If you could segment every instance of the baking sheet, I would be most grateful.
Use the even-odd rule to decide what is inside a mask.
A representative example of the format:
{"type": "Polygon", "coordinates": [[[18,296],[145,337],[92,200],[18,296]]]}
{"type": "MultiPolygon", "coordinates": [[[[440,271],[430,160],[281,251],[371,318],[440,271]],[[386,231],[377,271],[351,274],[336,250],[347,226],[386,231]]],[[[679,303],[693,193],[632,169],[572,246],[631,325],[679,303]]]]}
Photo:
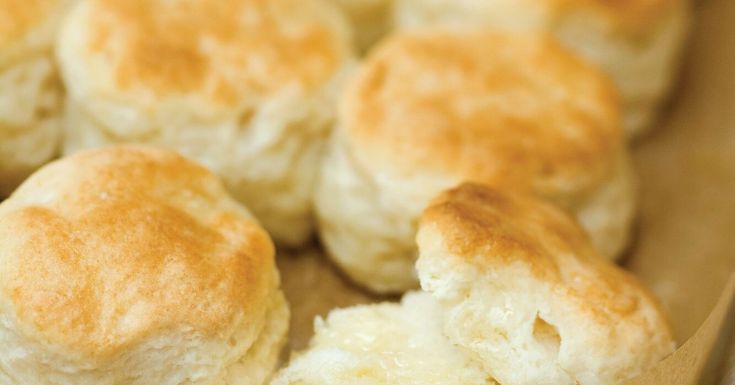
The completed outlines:
{"type": "MultiPolygon", "coordinates": [[[[638,275],[660,298],[670,318],[676,338],[681,344],[695,334],[712,310],[721,294],[729,276],[735,269],[735,0],[711,0],[698,2],[696,24],[678,87],[656,131],[636,144],[633,153],[640,180],[640,213],[636,240],[623,264],[638,275]]],[[[284,289],[292,307],[290,348],[298,350],[306,346],[312,333],[312,319],[318,315],[326,315],[330,309],[385,299],[370,297],[346,281],[316,249],[298,255],[282,253],[279,257],[284,289]]],[[[715,323],[690,345],[686,353],[702,359],[709,355],[710,343],[717,338],[719,324],[715,323]]],[[[644,383],[675,383],[673,379],[659,376],[644,383]]],[[[682,363],[672,362],[673,367],[682,363]]]]}

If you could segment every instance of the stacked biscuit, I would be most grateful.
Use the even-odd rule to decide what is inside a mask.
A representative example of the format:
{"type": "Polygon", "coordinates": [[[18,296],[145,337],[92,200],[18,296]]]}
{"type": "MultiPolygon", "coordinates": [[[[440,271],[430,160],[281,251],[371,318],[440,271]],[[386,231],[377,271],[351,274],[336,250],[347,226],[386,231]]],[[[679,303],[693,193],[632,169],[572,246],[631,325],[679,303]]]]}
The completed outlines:
{"type": "Polygon", "coordinates": [[[627,248],[635,212],[635,183],[626,140],[649,126],[673,78],[688,16],[685,0],[520,0],[420,1],[398,0],[8,0],[0,5],[0,103],[0,194],[6,195],[60,150],[66,157],[34,172],[0,207],[0,384],[167,384],[258,385],[271,381],[285,340],[289,315],[275,262],[275,246],[300,249],[318,235],[327,255],[353,282],[374,293],[407,293],[402,301],[335,310],[324,320],[318,319],[312,344],[275,375],[272,384],[615,384],[651,368],[675,348],[667,322],[655,299],[636,279],[613,264],[627,248]]]}

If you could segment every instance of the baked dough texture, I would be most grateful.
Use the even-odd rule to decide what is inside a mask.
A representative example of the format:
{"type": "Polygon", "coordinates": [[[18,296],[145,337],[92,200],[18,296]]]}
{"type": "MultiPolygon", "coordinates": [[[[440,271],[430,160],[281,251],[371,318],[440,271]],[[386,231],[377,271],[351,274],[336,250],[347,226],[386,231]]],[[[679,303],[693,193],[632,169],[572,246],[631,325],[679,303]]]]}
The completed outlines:
{"type": "Polygon", "coordinates": [[[288,309],[279,285],[272,241],[249,212],[227,194],[220,180],[204,168],[172,152],[140,147],[122,146],[83,152],[47,165],[28,179],[0,208],[0,382],[4,384],[109,385],[189,384],[236,385],[263,384],[274,369],[288,328],[288,309]]]}
{"type": "Polygon", "coordinates": [[[394,23],[398,28],[420,28],[439,25],[465,26],[475,25],[510,31],[534,31],[551,33],[567,46],[606,70],[615,82],[622,95],[624,124],[627,134],[632,137],[641,135],[654,125],[658,109],[672,87],[679,65],[691,18],[690,1],[685,0],[476,0],[395,0],[394,23]]]}
{"type": "Polygon", "coordinates": [[[349,81],[340,102],[338,123],[327,152],[315,196],[321,238],[333,260],[356,282],[378,292],[404,291],[416,286],[414,237],[419,214],[436,194],[463,181],[479,181],[507,190],[532,192],[566,208],[580,220],[598,248],[611,259],[619,256],[627,244],[635,207],[634,184],[621,127],[617,94],[606,76],[556,43],[552,38],[534,34],[507,34],[475,29],[412,31],[392,36],[377,48],[349,81]]]}
{"type": "Polygon", "coordinates": [[[173,2],[166,0],[81,0],[64,23],[57,53],[64,81],[69,91],[65,115],[65,154],[108,144],[134,142],[168,147],[202,163],[221,176],[234,196],[249,207],[277,242],[287,246],[300,246],[312,235],[311,195],[323,143],[332,125],[336,91],[352,60],[351,34],[348,22],[338,10],[320,0],[240,0],[230,1],[186,0],[173,2]]]}
{"type": "Polygon", "coordinates": [[[6,196],[37,168],[55,156],[59,146],[62,91],[55,64],[52,59],[52,47],[59,22],[70,1],[66,0],[4,0],[0,5],[0,199],[6,196]]]}
{"type": "Polygon", "coordinates": [[[417,265],[423,291],[407,293],[400,304],[388,303],[333,310],[324,321],[316,319],[314,336],[308,349],[294,356],[290,364],[276,375],[272,385],[362,384],[366,385],[471,384],[533,385],[540,384],[578,385],[614,385],[649,369],[675,349],[667,321],[655,299],[634,277],[600,256],[593,248],[582,229],[565,213],[555,206],[521,194],[505,194],[484,185],[463,184],[438,196],[423,214],[417,239],[420,255],[417,265]]]}
{"type": "Polygon", "coordinates": [[[394,385],[415,384],[435,385],[458,384],[495,384],[483,371],[481,365],[473,361],[443,336],[441,327],[442,315],[437,302],[426,293],[415,292],[406,295],[400,304],[388,303],[369,305],[333,310],[325,320],[317,318],[315,325],[315,335],[311,341],[309,350],[295,357],[287,367],[279,372],[271,385],[340,385],[345,384],[368,385],[394,385]]]}
{"type": "Polygon", "coordinates": [[[553,205],[521,195],[507,195],[485,186],[474,184],[464,184],[439,196],[423,214],[417,240],[420,255],[417,265],[422,287],[440,302],[445,312],[444,332],[450,341],[481,362],[486,371],[502,384],[616,384],[633,377],[654,366],[675,348],[668,322],[654,297],[634,276],[601,257],[590,243],[586,235],[573,219],[553,205]]]}

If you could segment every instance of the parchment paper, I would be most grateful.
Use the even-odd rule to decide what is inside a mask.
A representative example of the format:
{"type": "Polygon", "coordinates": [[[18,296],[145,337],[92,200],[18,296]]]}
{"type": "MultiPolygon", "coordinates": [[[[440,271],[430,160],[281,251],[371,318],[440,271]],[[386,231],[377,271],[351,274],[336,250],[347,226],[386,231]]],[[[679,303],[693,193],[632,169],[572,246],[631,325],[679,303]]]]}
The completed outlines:
{"type": "MultiPolygon", "coordinates": [[[[726,317],[732,298],[722,294],[728,278],[735,269],[735,0],[710,0],[698,2],[696,23],[679,85],[656,131],[636,144],[633,152],[640,179],[640,214],[636,240],[623,264],[638,275],[658,295],[670,317],[677,340],[682,344],[696,334],[684,347],[657,368],[632,383],[639,384],[696,384],[703,372],[714,383],[720,383],[719,374],[729,370],[713,363],[713,353],[721,357],[727,349],[716,349],[714,345],[723,339],[723,331],[734,326],[726,317]],[[721,304],[705,326],[701,327],[719,299],[721,304]]],[[[349,284],[316,250],[299,255],[280,255],[279,260],[285,290],[292,307],[292,316],[290,349],[302,349],[311,335],[313,316],[326,314],[332,308],[385,299],[370,297],[349,284]]]]}

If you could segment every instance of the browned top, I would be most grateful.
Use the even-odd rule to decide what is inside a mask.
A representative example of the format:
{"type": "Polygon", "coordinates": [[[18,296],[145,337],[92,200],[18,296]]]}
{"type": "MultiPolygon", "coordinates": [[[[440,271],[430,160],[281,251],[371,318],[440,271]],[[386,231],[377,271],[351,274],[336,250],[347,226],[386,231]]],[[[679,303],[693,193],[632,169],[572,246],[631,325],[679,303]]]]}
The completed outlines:
{"type": "Polygon", "coordinates": [[[373,53],[348,87],[339,114],[349,144],[366,165],[376,171],[407,175],[423,172],[436,173],[510,187],[535,190],[546,193],[575,189],[596,183],[603,178],[623,143],[617,96],[612,85],[602,73],[569,53],[550,39],[536,35],[504,34],[478,30],[405,32],[388,40],[373,53]]]}
{"type": "MultiPolygon", "coordinates": [[[[421,222],[422,230],[430,230],[429,236],[437,238],[444,252],[460,258],[482,271],[518,264],[525,266],[540,280],[550,283],[552,290],[591,314],[602,319],[624,317],[640,310],[642,306],[657,306],[655,300],[633,275],[619,268],[597,254],[583,231],[572,218],[555,206],[524,195],[506,195],[487,186],[467,183],[444,193],[436,199],[424,213],[421,222]]],[[[419,237],[419,248],[428,247],[419,237]]]]}
{"type": "Polygon", "coordinates": [[[161,0],[90,0],[83,20],[75,20],[87,25],[88,48],[92,54],[105,55],[114,69],[114,82],[124,89],[136,86],[148,89],[158,94],[201,92],[220,102],[230,102],[242,92],[256,93],[267,92],[284,85],[294,83],[308,87],[325,81],[340,65],[348,50],[339,19],[330,8],[314,0],[236,0],[226,1],[192,0],[175,1],[161,0]]]}
{"type": "Polygon", "coordinates": [[[227,196],[218,179],[201,167],[173,153],[134,147],[119,147],[82,153],[51,164],[37,173],[0,207],[0,306],[8,306],[17,319],[18,329],[30,338],[96,359],[103,359],[151,335],[188,326],[205,335],[211,335],[229,330],[235,325],[234,317],[242,315],[253,318],[262,317],[265,300],[274,286],[274,250],[268,235],[227,196]]]}
{"type": "Polygon", "coordinates": [[[0,0],[0,48],[10,42],[23,36],[35,27],[43,23],[64,1],[62,0],[0,0]]]}

